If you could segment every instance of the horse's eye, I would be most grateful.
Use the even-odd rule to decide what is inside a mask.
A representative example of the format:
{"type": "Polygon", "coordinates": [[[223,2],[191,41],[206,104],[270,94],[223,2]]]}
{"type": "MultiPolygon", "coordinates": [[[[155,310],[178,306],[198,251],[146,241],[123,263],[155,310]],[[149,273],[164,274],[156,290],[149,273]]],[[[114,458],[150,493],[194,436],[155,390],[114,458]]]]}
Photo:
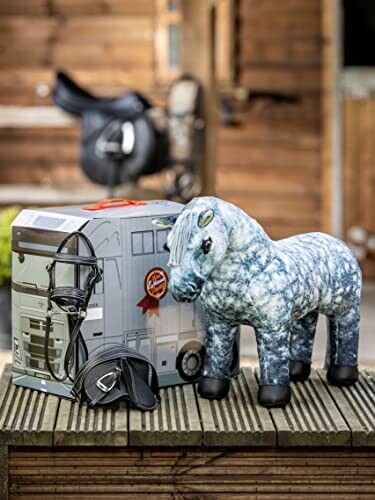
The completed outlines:
{"type": "Polygon", "coordinates": [[[170,252],[170,250],[166,242],[163,246],[163,248],[166,252],[170,252]]]}
{"type": "Polygon", "coordinates": [[[205,254],[206,254],[211,250],[212,244],[212,240],[211,238],[207,238],[202,244],[202,249],[204,253],[205,254]]]}

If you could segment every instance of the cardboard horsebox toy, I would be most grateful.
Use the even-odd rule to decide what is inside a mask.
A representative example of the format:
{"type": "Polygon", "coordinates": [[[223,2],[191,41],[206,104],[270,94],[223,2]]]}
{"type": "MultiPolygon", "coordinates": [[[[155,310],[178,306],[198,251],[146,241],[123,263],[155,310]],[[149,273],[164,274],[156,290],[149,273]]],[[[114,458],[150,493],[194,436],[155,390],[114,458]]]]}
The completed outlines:
{"type": "MultiPolygon", "coordinates": [[[[59,382],[52,377],[45,358],[44,347],[49,276],[46,267],[50,265],[61,242],[73,232],[81,232],[91,241],[103,277],[93,290],[81,328],[89,357],[104,348],[120,344],[134,349],[146,356],[156,367],[160,386],[165,386],[190,382],[198,380],[203,361],[205,328],[204,313],[199,300],[192,303],[177,303],[168,290],[168,252],[165,246],[168,229],[159,229],[152,224],[153,219],[162,216],[176,215],[184,208],[181,204],[163,200],[140,202],[125,200],[107,200],[88,207],[69,207],[23,210],[14,221],[12,227],[12,313],[13,335],[13,383],[65,397],[72,397],[70,380],[59,382]]],[[[48,346],[49,362],[55,373],[60,376],[64,371],[63,361],[69,341],[71,329],[68,315],[54,307],[49,334],[48,346]]],[[[81,239],[72,237],[66,245],[67,262],[58,262],[56,266],[56,282],[68,286],[73,283],[79,287],[86,280],[88,271],[85,266],[75,264],[74,256],[89,255],[87,247],[81,239]]],[[[235,344],[232,366],[238,369],[238,344],[235,344]]]]}

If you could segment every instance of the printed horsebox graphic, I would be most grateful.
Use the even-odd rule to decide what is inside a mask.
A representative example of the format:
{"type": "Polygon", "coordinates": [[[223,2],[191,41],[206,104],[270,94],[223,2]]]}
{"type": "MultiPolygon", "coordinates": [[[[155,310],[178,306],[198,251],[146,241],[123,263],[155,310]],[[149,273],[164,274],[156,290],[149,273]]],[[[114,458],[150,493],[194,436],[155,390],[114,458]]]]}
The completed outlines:
{"type": "Polygon", "coordinates": [[[144,314],[148,311],[149,318],[153,315],[159,316],[159,302],[166,294],[168,290],[168,276],[165,270],[159,267],[155,267],[150,270],[147,273],[144,280],[144,287],[146,294],[142,300],[137,305],[138,307],[142,307],[142,314],[144,314]]]}
{"type": "MultiPolygon", "coordinates": [[[[153,220],[165,216],[175,217],[182,209],[182,205],[166,200],[151,200],[138,205],[129,204],[92,211],[76,207],[63,207],[23,211],[13,226],[13,283],[13,326],[14,350],[13,377],[16,384],[71,398],[71,384],[51,380],[43,354],[46,297],[34,293],[48,286],[45,267],[50,261],[53,251],[61,242],[64,235],[76,231],[81,231],[89,237],[103,269],[103,282],[95,288],[88,314],[82,326],[82,332],[87,343],[89,355],[114,343],[124,344],[146,354],[157,367],[160,386],[166,386],[189,382],[191,378],[191,366],[204,344],[206,322],[200,303],[179,305],[168,293],[170,289],[170,270],[166,267],[169,255],[164,246],[167,233],[167,229],[156,229],[153,220]],[[22,263],[17,256],[21,254],[26,256],[22,263]],[[33,287],[22,286],[26,283],[33,283],[33,287]],[[185,373],[186,365],[190,372],[185,373]]],[[[69,338],[68,320],[63,316],[56,320],[51,338],[50,354],[56,371],[63,370],[62,360],[69,338]]],[[[73,282],[71,270],[60,265],[58,278],[61,285],[73,282]]],[[[196,364],[195,379],[199,376],[198,371],[201,365],[196,364]]],[[[86,277],[85,269],[81,269],[83,284],[86,277]]],[[[76,249],[73,244],[69,252],[75,253],[76,249]]],[[[81,254],[87,254],[83,245],[81,254]]]]}

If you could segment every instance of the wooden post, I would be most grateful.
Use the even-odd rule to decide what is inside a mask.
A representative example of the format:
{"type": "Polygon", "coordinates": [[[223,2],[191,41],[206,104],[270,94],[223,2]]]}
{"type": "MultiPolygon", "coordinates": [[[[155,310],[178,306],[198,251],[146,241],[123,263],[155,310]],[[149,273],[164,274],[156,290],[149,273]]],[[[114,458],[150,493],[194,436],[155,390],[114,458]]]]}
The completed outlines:
{"type": "Polygon", "coordinates": [[[342,207],[341,174],[340,103],[338,84],[339,58],[340,54],[339,49],[339,0],[322,0],[322,36],[323,40],[322,57],[322,172],[321,184],[322,192],[321,225],[323,231],[333,233],[337,236],[342,236],[342,207]]]}
{"type": "Polygon", "coordinates": [[[0,498],[3,500],[7,500],[9,495],[9,477],[8,446],[3,446],[3,444],[0,448],[0,498]]]}
{"type": "Polygon", "coordinates": [[[215,36],[216,40],[214,49],[215,51],[215,71],[217,84],[220,89],[228,90],[231,93],[235,79],[236,44],[235,17],[236,7],[235,0],[221,0],[217,3],[216,28],[215,36]]]}
{"type": "Polygon", "coordinates": [[[205,124],[202,143],[202,153],[199,168],[199,176],[202,186],[202,194],[214,194],[215,179],[214,175],[216,160],[216,120],[217,106],[215,86],[215,24],[216,2],[212,0],[182,0],[182,36],[181,53],[182,71],[198,78],[202,86],[203,109],[202,111],[205,124]]]}

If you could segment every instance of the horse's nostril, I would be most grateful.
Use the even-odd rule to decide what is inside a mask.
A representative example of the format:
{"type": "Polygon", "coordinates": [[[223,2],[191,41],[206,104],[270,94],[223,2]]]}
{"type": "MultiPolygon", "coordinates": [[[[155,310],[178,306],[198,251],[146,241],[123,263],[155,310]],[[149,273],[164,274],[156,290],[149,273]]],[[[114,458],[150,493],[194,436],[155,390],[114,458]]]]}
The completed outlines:
{"type": "Polygon", "coordinates": [[[188,290],[194,293],[195,292],[197,291],[197,287],[196,284],[192,283],[189,283],[187,286],[188,290]]]}

